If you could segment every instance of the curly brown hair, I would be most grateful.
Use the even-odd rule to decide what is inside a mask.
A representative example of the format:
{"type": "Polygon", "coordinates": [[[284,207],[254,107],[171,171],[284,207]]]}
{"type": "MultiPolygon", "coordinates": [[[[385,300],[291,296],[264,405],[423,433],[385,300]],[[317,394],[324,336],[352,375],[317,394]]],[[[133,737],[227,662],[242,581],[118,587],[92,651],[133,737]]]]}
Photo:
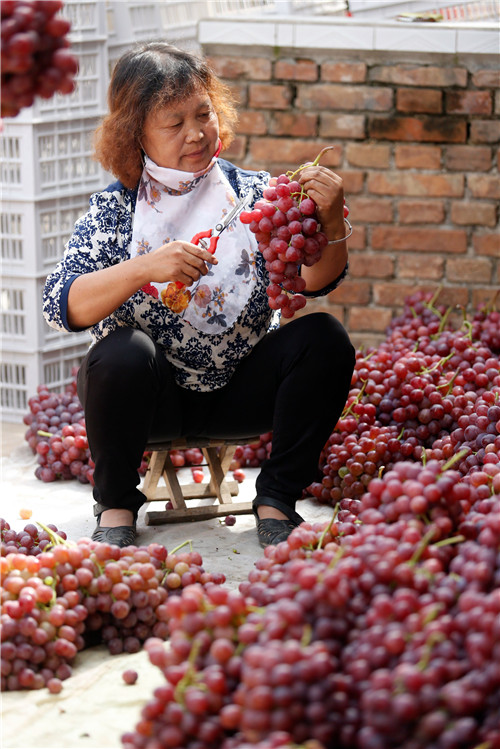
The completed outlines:
{"type": "Polygon", "coordinates": [[[108,92],[109,111],[95,132],[94,142],[95,156],[105,169],[113,174],[127,187],[133,189],[138,183],[143,169],[141,139],[146,117],[157,108],[187,98],[200,85],[207,91],[219,119],[219,136],[224,150],[233,140],[237,116],[234,100],[230,90],[217,76],[205,60],[191,53],[163,42],[149,42],[136,45],[118,60],[113,71],[108,92]]]}

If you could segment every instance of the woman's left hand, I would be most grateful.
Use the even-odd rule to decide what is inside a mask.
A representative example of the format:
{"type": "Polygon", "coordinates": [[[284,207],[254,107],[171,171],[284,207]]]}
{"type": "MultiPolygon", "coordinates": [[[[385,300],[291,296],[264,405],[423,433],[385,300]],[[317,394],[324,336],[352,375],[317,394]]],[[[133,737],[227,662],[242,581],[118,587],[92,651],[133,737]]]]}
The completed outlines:
{"type": "Polygon", "coordinates": [[[341,177],[325,167],[318,165],[310,165],[301,170],[298,180],[317,207],[317,215],[321,225],[321,230],[332,240],[341,238],[345,236],[344,213],[344,191],[341,177]]]}

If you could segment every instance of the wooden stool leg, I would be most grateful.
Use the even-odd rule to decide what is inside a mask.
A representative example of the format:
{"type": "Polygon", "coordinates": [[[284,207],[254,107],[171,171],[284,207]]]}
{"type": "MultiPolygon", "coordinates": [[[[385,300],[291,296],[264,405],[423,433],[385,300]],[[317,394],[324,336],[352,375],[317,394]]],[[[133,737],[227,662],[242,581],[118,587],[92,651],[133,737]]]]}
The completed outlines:
{"type": "Polygon", "coordinates": [[[217,447],[210,447],[201,449],[204,455],[211,475],[210,486],[211,491],[215,494],[221,503],[232,503],[231,492],[227,485],[225,478],[226,472],[223,468],[217,447]]]}
{"type": "Polygon", "coordinates": [[[170,454],[168,450],[163,451],[154,451],[151,455],[149,466],[144,479],[142,491],[148,499],[153,500],[156,496],[158,487],[158,483],[163,473],[166,456],[170,454]]]}
{"type": "Polygon", "coordinates": [[[232,502],[232,496],[239,493],[238,481],[227,481],[226,476],[232,461],[236,446],[222,444],[218,442],[201,447],[210,475],[210,480],[199,484],[195,482],[184,484],[179,483],[176,470],[170,458],[170,449],[153,451],[150,460],[150,465],[145,477],[142,490],[148,502],[144,518],[147,525],[202,519],[209,519],[230,514],[247,514],[252,512],[252,502],[232,502]],[[169,510],[154,511],[148,510],[151,502],[171,500],[173,508],[169,510]],[[195,506],[188,506],[185,501],[191,499],[217,499],[214,503],[195,506]],[[158,482],[163,477],[166,487],[159,487],[158,482]]]}

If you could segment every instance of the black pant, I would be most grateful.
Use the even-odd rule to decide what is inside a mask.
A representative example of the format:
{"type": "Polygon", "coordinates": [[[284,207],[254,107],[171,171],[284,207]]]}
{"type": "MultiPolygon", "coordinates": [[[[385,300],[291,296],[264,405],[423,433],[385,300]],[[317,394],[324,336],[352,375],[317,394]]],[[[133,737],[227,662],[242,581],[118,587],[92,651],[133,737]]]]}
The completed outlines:
{"type": "Polygon", "coordinates": [[[196,392],[179,387],[175,382],[172,368],[158,346],[142,331],[123,327],[101,340],[89,351],[78,373],[78,394],[84,407],[90,449],[95,465],[94,498],[103,508],[126,508],[136,512],[144,501],[144,496],[137,487],[140,481],[137,470],[147,443],[184,437],[241,438],[273,431],[272,453],[262,466],[256,482],[256,494],[276,500],[275,506],[293,509],[303,490],[316,478],[320,452],[335,426],[347,399],[355,358],[355,352],[344,329],[336,319],[325,313],[313,313],[293,320],[267,335],[240,364],[227,386],[210,392],[196,392]]]}

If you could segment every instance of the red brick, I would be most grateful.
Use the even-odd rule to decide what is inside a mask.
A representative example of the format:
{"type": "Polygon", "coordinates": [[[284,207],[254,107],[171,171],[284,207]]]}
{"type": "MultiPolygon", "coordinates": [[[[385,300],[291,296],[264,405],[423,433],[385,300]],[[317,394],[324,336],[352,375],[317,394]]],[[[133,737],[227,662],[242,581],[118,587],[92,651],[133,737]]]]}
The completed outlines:
{"type": "Polygon", "coordinates": [[[500,141],[500,122],[493,120],[473,120],[470,124],[470,141],[473,143],[495,143],[500,141]]]}
{"type": "Polygon", "coordinates": [[[489,175],[479,175],[469,174],[467,177],[467,184],[474,198],[500,199],[500,181],[497,176],[489,175]]]}
{"type": "Polygon", "coordinates": [[[419,169],[440,169],[441,165],[441,147],[437,146],[417,145],[403,145],[397,144],[395,147],[395,164],[400,169],[416,168],[419,169]]]}
{"type": "Polygon", "coordinates": [[[500,258],[500,234],[497,232],[492,234],[487,233],[479,235],[476,234],[473,238],[473,244],[474,250],[477,254],[482,255],[490,256],[494,258],[500,258]]]}
{"type": "Polygon", "coordinates": [[[467,136],[467,127],[465,121],[457,121],[450,118],[424,117],[419,119],[410,117],[376,117],[369,119],[369,137],[390,140],[433,142],[466,142],[467,136]]]}
{"type": "Polygon", "coordinates": [[[346,281],[329,294],[328,295],[328,300],[336,304],[346,303],[351,305],[356,304],[361,304],[365,305],[369,303],[371,294],[371,285],[369,282],[355,281],[346,281]]]}
{"type": "Polygon", "coordinates": [[[288,85],[268,84],[249,84],[249,107],[268,109],[288,109],[292,98],[292,94],[288,85]]]}
{"type": "Polygon", "coordinates": [[[255,135],[263,135],[267,133],[267,124],[266,119],[263,113],[254,111],[244,110],[239,114],[239,118],[237,130],[240,134],[255,135]]]}
{"type": "Polygon", "coordinates": [[[341,169],[335,170],[343,180],[344,192],[346,196],[346,200],[349,204],[349,195],[362,193],[364,186],[364,172],[360,171],[353,171],[341,169]]]}
{"type": "Polygon", "coordinates": [[[247,144],[247,138],[242,135],[237,135],[228,149],[223,152],[222,157],[231,160],[237,161],[241,163],[245,156],[247,144]]]}
{"type": "Polygon", "coordinates": [[[372,168],[388,168],[390,161],[390,146],[383,144],[349,144],[346,149],[346,155],[348,163],[352,166],[372,168]]]}
{"type": "MultiPolygon", "coordinates": [[[[258,162],[279,163],[289,164],[287,169],[315,159],[323,145],[315,140],[303,140],[296,138],[278,138],[264,137],[252,139],[250,145],[250,156],[258,162]]],[[[322,165],[336,167],[340,161],[341,149],[337,145],[333,150],[326,152],[322,158],[322,165]]]]}
{"type": "Polygon", "coordinates": [[[399,222],[405,224],[412,224],[416,223],[423,224],[434,223],[438,224],[443,222],[445,217],[445,211],[444,202],[435,200],[423,201],[402,201],[399,202],[399,222]]]}
{"type": "Polygon", "coordinates": [[[280,60],[275,63],[274,72],[274,79],[305,81],[316,81],[318,78],[318,65],[315,60],[297,59],[288,59],[286,60],[280,60]]]}
{"type": "Polygon", "coordinates": [[[383,199],[378,199],[366,197],[354,197],[346,199],[351,212],[350,216],[353,222],[384,223],[392,222],[394,218],[394,214],[392,205],[392,201],[383,199]]]}
{"type": "Polygon", "coordinates": [[[496,69],[483,69],[472,74],[472,84],[478,88],[495,88],[500,87],[500,72],[496,69]]]}
{"type": "Polygon", "coordinates": [[[326,84],[299,85],[297,93],[296,106],[303,109],[354,110],[384,111],[392,108],[393,98],[393,92],[390,88],[326,84]]]}
{"type": "Polygon", "coordinates": [[[391,256],[383,253],[355,252],[349,254],[349,273],[352,278],[391,278],[394,273],[394,261],[391,256]]]}
{"type": "Polygon", "coordinates": [[[451,208],[451,219],[453,223],[464,226],[471,225],[494,227],[497,222],[497,206],[491,203],[477,202],[453,202],[451,208]]]}
{"type": "Polygon", "coordinates": [[[365,129],[366,118],[362,115],[339,114],[321,113],[320,118],[319,133],[320,137],[347,138],[351,140],[357,140],[364,139],[366,134],[365,129]]]}
{"type": "MultiPolygon", "coordinates": [[[[380,346],[380,344],[386,340],[386,335],[383,333],[376,334],[365,331],[361,333],[356,333],[349,331],[351,343],[356,349],[360,349],[364,351],[371,348],[376,349],[380,346]]],[[[348,325],[345,326],[349,329],[348,325]]]]}
{"type": "Polygon", "coordinates": [[[443,278],[444,264],[444,258],[439,255],[432,256],[432,255],[411,254],[398,256],[397,267],[397,278],[419,278],[423,280],[433,280],[438,281],[443,278]]]}
{"type": "Polygon", "coordinates": [[[393,282],[375,282],[373,285],[373,299],[376,304],[382,304],[388,307],[402,306],[408,296],[415,293],[422,286],[417,283],[406,284],[395,281],[393,282]]]}
{"type": "Polygon", "coordinates": [[[460,287],[448,286],[442,288],[439,294],[439,303],[449,307],[457,307],[455,306],[467,307],[469,300],[469,291],[461,282],[460,287]]]}
{"type": "MultiPolygon", "coordinates": [[[[496,289],[489,287],[484,288],[476,288],[472,290],[471,306],[473,310],[475,310],[486,305],[491,305],[492,301],[495,299],[496,289]]],[[[497,282],[500,281],[500,277],[497,277],[497,282]]]]}
{"type": "Polygon", "coordinates": [[[491,114],[492,110],[492,98],[490,92],[484,91],[450,91],[446,93],[445,103],[446,111],[450,114],[464,114],[487,115],[491,114]]]}
{"type": "Polygon", "coordinates": [[[212,56],[207,59],[209,63],[217,75],[223,78],[230,79],[235,79],[242,78],[252,80],[271,80],[272,76],[272,65],[270,59],[258,57],[234,56],[212,56]]]}
{"type": "Polygon", "coordinates": [[[402,88],[397,90],[396,95],[396,110],[403,112],[412,112],[434,114],[438,114],[442,112],[442,94],[441,90],[431,89],[402,88]]]}
{"type": "Polygon", "coordinates": [[[487,258],[451,258],[446,261],[446,276],[449,281],[454,282],[480,283],[489,283],[492,279],[492,263],[487,258]]]}
{"type": "Polygon", "coordinates": [[[365,331],[363,330],[384,332],[387,328],[391,321],[392,315],[392,310],[388,308],[369,306],[371,307],[352,307],[349,312],[349,321],[348,325],[349,331],[365,331]]]}
{"type": "Polygon", "coordinates": [[[453,254],[465,253],[467,249],[467,235],[464,230],[428,229],[401,227],[382,227],[376,226],[372,228],[371,241],[372,249],[419,252],[443,252],[453,254]]]}
{"type": "Polygon", "coordinates": [[[318,115],[313,113],[298,112],[294,110],[285,112],[277,112],[273,113],[271,118],[270,133],[274,135],[289,135],[297,137],[303,137],[314,136],[317,134],[318,122],[318,115]]]}
{"type": "Polygon", "coordinates": [[[352,236],[348,239],[348,245],[349,251],[353,250],[358,251],[363,251],[366,247],[366,227],[356,223],[353,227],[353,232],[352,236]]]}
{"type": "Polygon", "coordinates": [[[451,145],[446,148],[444,154],[444,165],[448,170],[469,172],[472,171],[487,171],[491,168],[492,162],[492,153],[490,148],[486,146],[451,145]]]}
{"type": "Polygon", "coordinates": [[[229,82],[227,85],[238,107],[243,107],[247,106],[248,100],[248,89],[246,84],[233,82],[229,82]]]}
{"type": "Polygon", "coordinates": [[[368,176],[367,186],[369,193],[407,196],[462,197],[464,193],[464,175],[430,174],[422,174],[405,171],[406,172],[383,172],[373,173],[368,176]]]}
{"type": "Polygon", "coordinates": [[[324,62],[321,66],[321,80],[327,82],[350,83],[362,83],[366,80],[367,66],[365,63],[337,62],[324,62]]]}
{"type": "Polygon", "coordinates": [[[467,70],[463,68],[451,68],[432,66],[389,65],[391,66],[376,66],[371,69],[369,75],[370,80],[374,81],[391,83],[399,85],[445,87],[454,86],[465,87],[467,84],[467,70]]]}

